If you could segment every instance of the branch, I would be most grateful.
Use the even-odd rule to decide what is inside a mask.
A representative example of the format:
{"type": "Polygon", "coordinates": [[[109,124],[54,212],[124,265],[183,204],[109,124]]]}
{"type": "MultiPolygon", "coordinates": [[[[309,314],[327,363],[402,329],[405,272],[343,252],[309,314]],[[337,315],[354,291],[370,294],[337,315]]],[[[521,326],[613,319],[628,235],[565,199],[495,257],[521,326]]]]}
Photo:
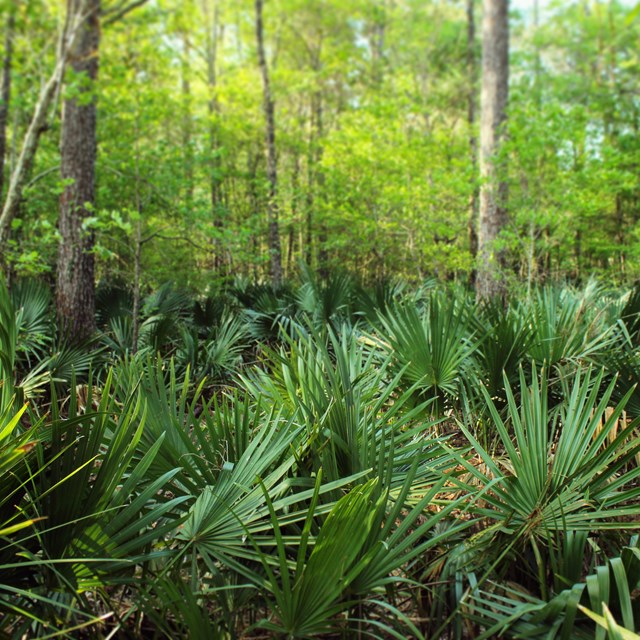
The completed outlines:
{"type": "Polygon", "coordinates": [[[24,189],[27,190],[40,180],[50,174],[60,170],[60,164],[50,168],[43,171],[34,177],[25,185],[24,189]]]}
{"type": "MultiPolygon", "coordinates": [[[[160,231],[155,231],[140,240],[140,245],[144,245],[155,238],[166,240],[179,241],[185,242],[203,251],[210,251],[211,249],[195,242],[188,237],[180,236],[171,236],[165,235],[160,231]]],[[[178,213],[177,210],[167,198],[160,193],[156,185],[151,181],[144,178],[138,177],[139,180],[148,186],[163,203],[170,209],[172,213],[178,213]]],[[[102,167],[121,177],[127,178],[131,178],[132,176],[115,168],[103,163],[102,167]]]]}
{"type": "Polygon", "coordinates": [[[127,5],[120,4],[120,6],[102,14],[105,16],[111,16],[102,22],[102,26],[105,27],[109,26],[122,19],[127,14],[135,9],[140,7],[146,4],[147,0],[134,0],[127,5]]]}
{"type": "Polygon", "coordinates": [[[8,189],[0,217],[0,252],[6,243],[13,219],[17,215],[19,204],[22,198],[25,180],[31,169],[37,150],[40,138],[45,128],[48,112],[52,102],[56,97],[63,81],[67,58],[73,49],[80,34],[84,21],[89,13],[85,13],[86,0],[79,6],[77,14],[71,15],[70,11],[66,13],[64,27],[59,39],[56,56],[55,66],[47,82],[42,88],[34,109],[33,115],[26,131],[16,164],[10,177],[8,189]]]}
{"type": "Polygon", "coordinates": [[[189,238],[184,236],[171,236],[165,235],[161,232],[155,232],[140,241],[141,245],[146,243],[155,238],[166,240],[175,241],[180,241],[188,243],[196,248],[206,252],[208,252],[212,249],[209,247],[205,247],[195,242],[189,238]]]}
{"type": "Polygon", "coordinates": [[[108,9],[104,8],[101,8],[101,17],[112,15],[118,12],[127,4],[127,0],[119,0],[116,5],[108,9]]]}

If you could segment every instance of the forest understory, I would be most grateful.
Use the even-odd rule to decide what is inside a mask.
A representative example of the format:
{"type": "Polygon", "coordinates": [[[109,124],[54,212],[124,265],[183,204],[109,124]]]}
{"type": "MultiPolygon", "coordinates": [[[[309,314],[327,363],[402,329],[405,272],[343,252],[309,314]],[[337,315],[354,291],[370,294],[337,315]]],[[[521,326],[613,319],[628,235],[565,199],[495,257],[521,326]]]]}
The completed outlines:
{"type": "Polygon", "coordinates": [[[640,616],[640,3],[627,0],[0,0],[0,638],[256,640],[260,638],[480,640],[493,638],[639,640],[640,616]]]}
{"type": "Polygon", "coordinates": [[[490,638],[499,637],[632,638],[638,621],[640,472],[640,293],[601,286],[542,288],[510,302],[480,302],[460,287],[384,285],[368,290],[344,275],[324,283],[312,278],[297,286],[246,285],[202,299],[167,285],[145,298],[137,348],[132,344],[131,297],[127,290],[98,290],[98,335],[88,344],[71,346],[56,339],[50,288],[32,280],[1,291],[2,388],[0,546],[0,630],[6,637],[239,638],[490,638]]]}

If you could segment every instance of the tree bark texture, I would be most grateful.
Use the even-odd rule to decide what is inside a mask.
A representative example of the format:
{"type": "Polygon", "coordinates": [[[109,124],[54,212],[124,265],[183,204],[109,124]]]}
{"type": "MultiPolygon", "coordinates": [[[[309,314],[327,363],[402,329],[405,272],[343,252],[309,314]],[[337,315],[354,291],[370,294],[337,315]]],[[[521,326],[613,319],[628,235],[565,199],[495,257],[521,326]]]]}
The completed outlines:
{"type": "Polygon", "coordinates": [[[277,162],[275,124],[275,107],[271,92],[269,74],[264,45],[263,12],[263,0],[256,0],[255,4],[256,12],[256,32],[259,67],[261,72],[263,88],[263,107],[266,121],[265,134],[267,162],[267,177],[269,185],[268,204],[269,249],[271,276],[274,286],[280,286],[282,278],[281,251],[279,233],[277,194],[277,162]]]}
{"type": "MultiPolygon", "coordinates": [[[[65,187],[60,199],[59,231],[61,236],[58,253],[56,302],[59,324],[63,334],[75,342],[83,341],[95,331],[94,253],[94,232],[82,227],[85,220],[92,215],[95,202],[96,124],[95,82],[98,74],[100,32],[100,0],[88,0],[77,40],[69,55],[69,61],[76,79],[80,85],[74,96],[64,100],[61,145],[61,172],[65,187]]],[[[74,16],[81,10],[81,0],[68,0],[68,11],[74,16]]]]}
{"type": "Polygon", "coordinates": [[[2,72],[2,87],[0,95],[0,197],[2,196],[4,184],[4,169],[6,153],[7,127],[9,112],[9,106],[11,94],[11,78],[13,38],[15,25],[15,13],[11,11],[8,18],[5,42],[5,51],[2,72]]]}
{"type": "Polygon", "coordinates": [[[496,246],[496,239],[506,223],[507,215],[506,209],[507,189],[504,160],[500,158],[500,149],[506,117],[508,98],[509,44],[508,11],[508,0],[483,0],[481,116],[480,129],[480,148],[479,161],[481,181],[479,212],[478,250],[479,258],[476,291],[478,299],[488,299],[505,293],[504,268],[504,254],[496,246]]]}

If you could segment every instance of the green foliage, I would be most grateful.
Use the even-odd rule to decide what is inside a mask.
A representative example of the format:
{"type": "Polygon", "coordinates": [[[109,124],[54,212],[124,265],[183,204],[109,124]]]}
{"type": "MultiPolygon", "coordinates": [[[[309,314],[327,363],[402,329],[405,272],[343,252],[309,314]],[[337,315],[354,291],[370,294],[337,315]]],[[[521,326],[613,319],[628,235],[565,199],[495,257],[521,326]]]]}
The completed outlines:
{"type": "MultiPolygon", "coordinates": [[[[360,2],[275,0],[265,13],[265,31],[276,111],[277,192],[283,260],[287,277],[295,276],[299,260],[315,269],[348,269],[370,282],[401,275],[418,281],[431,275],[468,282],[475,264],[469,234],[470,200],[480,183],[470,144],[478,122],[469,122],[470,99],[478,106],[478,78],[472,78],[472,54],[478,74],[480,29],[474,42],[467,42],[467,17],[462,4],[402,3],[380,7],[360,2]]],[[[143,288],[170,280],[199,290],[234,277],[265,278],[268,270],[266,204],[269,197],[263,153],[262,95],[254,55],[254,6],[250,3],[164,1],[148,3],[106,27],[100,48],[100,76],[89,92],[86,77],[68,70],[63,95],[99,101],[97,203],[86,229],[96,234],[95,254],[99,278],[133,280],[136,250],[140,248],[143,288]]],[[[528,10],[511,12],[510,98],[507,143],[510,223],[501,236],[516,279],[531,285],[560,278],[583,279],[595,271],[617,281],[638,277],[638,190],[635,86],[638,70],[637,27],[633,5],[597,1],[589,5],[553,3],[543,8],[535,25],[528,10]]],[[[5,257],[20,276],[52,273],[57,251],[56,213],[62,183],[55,169],[59,164],[59,124],[52,116],[40,147],[5,257]]],[[[38,95],[39,81],[52,70],[56,38],[64,17],[59,6],[48,0],[40,7],[27,3],[11,8],[16,16],[8,140],[21,141],[38,95]]],[[[107,23],[115,8],[111,3],[105,10],[107,23]]]]}
{"type": "MultiPolygon", "coordinates": [[[[173,518],[164,519],[183,499],[158,500],[158,491],[168,483],[175,472],[150,480],[146,474],[159,446],[159,442],[136,461],[142,425],[136,419],[142,409],[134,399],[120,412],[110,394],[110,382],[107,378],[96,411],[80,409],[74,395],[70,398],[66,419],[60,418],[55,400],[53,415],[45,428],[36,425],[22,435],[19,429],[12,442],[3,442],[3,464],[11,463],[13,470],[7,481],[12,485],[5,497],[13,502],[14,513],[7,512],[8,504],[3,504],[4,515],[2,556],[3,578],[1,588],[3,610],[15,612],[7,621],[15,633],[24,623],[35,624],[38,634],[60,621],[62,628],[79,629],[98,622],[99,618],[87,611],[83,593],[97,586],[128,580],[152,541],[160,538],[175,526],[173,518]]],[[[9,437],[21,413],[2,432],[9,437]]],[[[91,408],[94,399],[90,390],[87,402],[91,408]]]]}
{"type": "Polygon", "coordinates": [[[441,294],[432,294],[423,315],[411,304],[400,305],[389,310],[381,320],[389,338],[379,338],[382,347],[397,360],[397,365],[407,383],[415,387],[422,397],[433,401],[433,411],[436,416],[441,416],[447,407],[459,397],[469,358],[477,346],[471,339],[469,319],[471,315],[464,299],[448,298],[441,294]]]}
{"type": "MultiPolygon", "coordinates": [[[[477,359],[479,364],[478,377],[487,390],[491,398],[506,401],[504,394],[506,379],[511,386],[517,384],[520,364],[525,360],[537,337],[537,324],[530,314],[528,305],[513,302],[505,309],[499,300],[491,300],[483,303],[478,310],[479,312],[473,322],[477,328],[476,339],[478,343],[477,359]]],[[[477,387],[470,385],[472,393],[477,387]]]]}
{"type": "Polygon", "coordinates": [[[629,632],[636,629],[638,606],[632,594],[640,582],[640,557],[637,546],[623,547],[621,555],[608,559],[605,564],[599,566],[583,580],[558,593],[547,602],[517,590],[500,585],[489,585],[490,589],[472,590],[468,596],[469,615],[473,618],[482,620],[489,628],[478,638],[489,638],[499,634],[508,637],[519,637],[523,634],[532,638],[593,638],[600,640],[606,638],[633,638],[637,635],[629,632]],[[597,623],[596,630],[590,619],[597,623]]]}
{"type": "Polygon", "coordinates": [[[478,441],[467,426],[460,426],[474,448],[480,464],[452,452],[469,474],[469,481],[459,485],[472,496],[479,491],[486,506],[477,510],[477,514],[495,523],[478,535],[476,543],[500,565],[504,559],[519,555],[522,561],[517,569],[545,595],[551,570],[554,584],[573,578],[582,566],[585,538],[578,533],[597,533],[634,528],[637,496],[636,479],[640,473],[640,468],[632,462],[640,449],[640,444],[634,436],[636,421],[618,430],[618,422],[629,396],[616,405],[610,414],[607,409],[613,390],[614,382],[602,389],[603,374],[579,373],[564,389],[564,401],[556,411],[548,408],[547,375],[543,372],[538,376],[534,366],[532,382],[529,387],[521,372],[521,406],[507,381],[507,420],[503,419],[486,391],[485,396],[500,443],[500,456],[491,455],[478,441]],[[579,562],[578,567],[568,564],[569,557],[579,562]]]}
{"type": "Polygon", "coordinates": [[[53,627],[67,633],[233,637],[268,633],[301,639],[339,633],[351,637],[516,636],[574,638],[624,637],[640,614],[633,598],[640,574],[636,542],[626,547],[620,542],[636,525],[640,449],[637,419],[630,419],[636,390],[615,374],[616,354],[635,353],[635,302],[595,288],[533,291],[531,299],[478,307],[461,294],[382,288],[366,294],[339,278],[326,285],[310,280],[282,294],[261,286],[238,288],[235,296],[253,309],[265,293],[294,306],[288,320],[276,312],[265,334],[245,324],[250,315],[218,294],[196,299],[167,286],[147,299],[146,312],[155,342],[132,356],[126,334],[117,350],[115,327],[129,323],[126,295],[103,305],[103,322],[111,322],[110,351],[99,353],[79,346],[58,361],[68,363],[67,378],[43,374],[54,364],[46,289],[29,282],[4,295],[4,379],[7,390],[19,391],[22,362],[53,384],[21,409],[6,395],[0,419],[0,604],[2,633],[46,635],[53,627]],[[84,381],[73,372],[84,361],[88,372],[84,381]],[[551,362],[540,370],[537,358],[551,362]]]}
{"type": "MultiPolygon", "coordinates": [[[[255,58],[255,16],[252,2],[156,0],[109,23],[123,3],[104,0],[98,81],[88,88],[86,76],[69,71],[60,95],[98,101],[96,202],[82,232],[95,236],[98,335],[92,343],[70,346],[58,338],[50,284],[58,250],[56,211],[65,185],[59,176],[59,109],[51,109],[3,256],[7,286],[0,284],[0,636],[14,637],[248,638],[252,636],[374,638],[468,637],[627,638],[638,623],[638,544],[627,533],[637,528],[640,466],[640,294],[612,288],[639,275],[638,9],[621,2],[545,2],[538,20],[513,10],[510,100],[503,157],[509,189],[509,223],[500,236],[511,288],[509,300],[476,304],[464,287],[475,275],[469,221],[480,184],[474,153],[479,131],[470,117],[478,91],[479,41],[469,42],[464,3],[271,0],[265,6],[265,37],[276,115],[277,189],[267,179],[259,71],[255,58]],[[267,208],[277,208],[285,285],[270,285],[267,208]]],[[[5,172],[12,170],[41,88],[52,69],[65,3],[0,1],[0,15],[16,14],[5,172]]]]}
{"type": "Polygon", "coordinates": [[[358,486],[338,501],[329,513],[319,531],[309,558],[305,556],[319,488],[318,482],[300,540],[295,575],[290,575],[283,538],[275,512],[271,506],[272,524],[276,538],[278,552],[280,585],[267,562],[263,560],[268,580],[267,588],[273,595],[275,601],[273,609],[279,622],[265,621],[261,626],[292,638],[306,638],[329,632],[336,626],[335,616],[349,607],[350,603],[340,599],[357,573],[356,560],[371,530],[378,506],[374,497],[376,481],[372,480],[363,485],[358,486]]]}
{"type": "Polygon", "coordinates": [[[557,367],[568,364],[573,366],[590,358],[597,358],[610,344],[609,327],[606,322],[606,316],[597,305],[605,292],[599,287],[592,291],[586,290],[584,295],[576,294],[568,288],[558,289],[545,288],[537,292],[531,306],[525,311],[531,319],[531,323],[534,333],[531,345],[528,350],[528,355],[541,365],[545,364],[549,367],[557,367]]]}
{"type": "Polygon", "coordinates": [[[301,468],[315,474],[322,468],[326,478],[333,480],[368,470],[379,470],[380,479],[386,475],[383,469],[392,470],[391,482],[394,486],[402,482],[408,461],[419,460],[423,473],[430,474],[429,469],[438,467],[442,453],[436,440],[428,437],[435,423],[424,420],[425,401],[414,406],[412,399],[414,388],[404,391],[400,387],[401,374],[389,374],[390,358],[373,351],[357,333],[345,331],[340,338],[330,331],[326,337],[302,332],[277,353],[271,352],[268,372],[257,370],[242,378],[242,383],[252,394],[266,398],[303,424],[305,431],[296,454],[301,468]]]}

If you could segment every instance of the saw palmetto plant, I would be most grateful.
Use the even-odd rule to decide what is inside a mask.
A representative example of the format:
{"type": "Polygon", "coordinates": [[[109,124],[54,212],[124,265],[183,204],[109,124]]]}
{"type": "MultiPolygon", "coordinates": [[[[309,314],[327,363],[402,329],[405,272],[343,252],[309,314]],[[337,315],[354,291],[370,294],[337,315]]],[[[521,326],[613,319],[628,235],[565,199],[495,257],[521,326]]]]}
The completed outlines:
{"type": "MultiPolygon", "coordinates": [[[[177,316],[165,323],[168,334],[132,354],[124,336],[99,353],[74,345],[53,374],[52,339],[40,336],[45,306],[19,312],[9,296],[2,298],[2,402],[0,422],[0,633],[10,637],[104,637],[301,638],[468,638],[475,637],[626,638],[637,625],[638,539],[629,540],[639,521],[640,449],[633,388],[624,366],[616,376],[614,361],[633,348],[631,331],[619,323],[620,309],[608,309],[605,320],[573,290],[566,297],[548,292],[518,304],[477,306],[463,295],[387,296],[380,312],[350,316],[346,279],[334,296],[310,281],[290,298],[296,314],[258,317],[228,306],[196,312],[185,297],[162,291],[154,299],[158,313],[177,316]],[[570,325],[566,306],[585,327],[603,326],[602,338],[584,339],[570,325]],[[31,363],[39,376],[34,387],[21,363],[31,363]],[[541,309],[551,295],[557,316],[541,309]],[[543,347],[541,335],[557,335],[543,347]]],[[[22,299],[43,294],[37,289],[20,293],[22,299]]],[[[260,288],[251,305],[268,293],[260,288]]]]}

